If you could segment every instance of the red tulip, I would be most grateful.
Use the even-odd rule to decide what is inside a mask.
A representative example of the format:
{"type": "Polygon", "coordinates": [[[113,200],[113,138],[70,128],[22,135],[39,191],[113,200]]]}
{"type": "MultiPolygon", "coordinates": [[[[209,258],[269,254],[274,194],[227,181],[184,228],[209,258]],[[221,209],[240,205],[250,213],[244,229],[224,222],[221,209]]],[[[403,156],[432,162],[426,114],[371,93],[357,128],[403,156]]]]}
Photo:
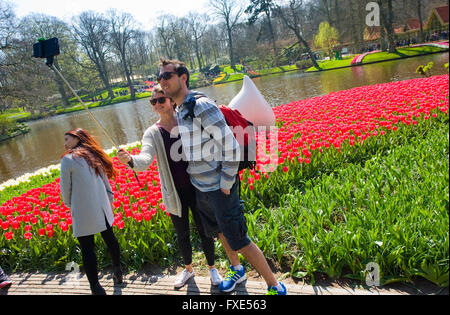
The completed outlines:
{"type": "Polygon", "coordinates": [[[9,225],[10,225],[9,221],[6,221],[1,224],[3,230],[7,230],[9,229],[9,225]]]}
{"type": "Polygon", "coordinates": [[[13,232],[9,231],[11,232],[5,232],[5,234],[4,234],[6,239],[9,240],[13,239],[14,235],[13,232]]]}
{"type": "Polygon", "coordinates": [[[26,232],[24,235],[24,238],[28,240],[32,239],[32,234],[30,232],[26,232]]]}

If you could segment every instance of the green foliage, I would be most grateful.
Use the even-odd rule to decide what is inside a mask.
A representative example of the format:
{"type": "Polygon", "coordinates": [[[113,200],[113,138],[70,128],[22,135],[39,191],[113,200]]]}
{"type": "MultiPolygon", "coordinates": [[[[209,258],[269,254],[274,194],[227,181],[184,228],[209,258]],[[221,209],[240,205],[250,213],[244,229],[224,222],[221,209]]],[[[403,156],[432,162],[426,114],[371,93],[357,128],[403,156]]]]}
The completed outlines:
{"type": "Polygon", "coordinates": [[[333,148],[313,159],[310,165],[286,162],[266,181],[256,182],[253,191],[244,186],[243,194],[246,204],[249,233],[267,256],[280,264],[291,268],[291,275],[297,277],[309,276],[312,281],[317,272],[327,274],[331,279],[344,276],[365,281],[365,265],[372,261],[379,264],[382,272],[382,283],[410,280],[419,275],[440,286],[448,286],[449,266],[449,173],[448,116],[436,122],[422,121],[415,128],[405,127],[386,137],[371,139],[362,145],[344,147],[339,154],[333,148]],[[289,172],[285,174],[281,169],[284,165],[289,166],[289,172]]]}
{"type": "Polygon", "coordinates": [[[334,47],[338,44],[339,38],[339,32],[327,22],[322,22],[319,26],[319,31],[317,35],[315,36],[314,41],[316,47],[318,48],[322,48],[328,51],[330,58],[332,58],[332,52],[334,47]]]}
{"type": "Polygon", "coordinates": [[[429,62],[426,66],[421,65],[416,69],[416,73],[420,74],[427,77],[431,76],[431,69],[433,68],[434,64],[433,62],[429,62]]]}

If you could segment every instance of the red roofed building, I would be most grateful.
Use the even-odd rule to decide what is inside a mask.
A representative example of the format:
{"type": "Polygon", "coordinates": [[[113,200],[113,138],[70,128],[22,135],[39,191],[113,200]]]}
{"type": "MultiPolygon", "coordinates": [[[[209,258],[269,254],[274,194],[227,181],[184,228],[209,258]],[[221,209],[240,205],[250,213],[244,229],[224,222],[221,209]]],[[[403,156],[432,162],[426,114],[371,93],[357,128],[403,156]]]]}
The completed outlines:
{"type": "Polygon", "coordinates": [[[449,26],[449,6],[444,6],[442,7],[438,7],[433,9],[430,14],[429,18],[426,23],[425,26],[425,30],[430,31],[439,31],[448,30],[449,26]]]}
{"type": "MultiPolygon", "coordinates": [[[[433,33],[438,33],[449,30],[449,6],[443,6],[441,7],[437,7],[432,9],[429,16],[428,20],[423,24],[423,29],[426,34],[430,35],[433,33]]],[[[403,26],[393,25],[393,27],[395,34],[398,39],[410,39],[418,36],[420,31],[420,20],[417,18],[412,18],[407,20],[403,26]]],[[[380,27],[368,27],[365,29],[364,40],[367,41],[376,41],[380,39],[380,27]]]]}

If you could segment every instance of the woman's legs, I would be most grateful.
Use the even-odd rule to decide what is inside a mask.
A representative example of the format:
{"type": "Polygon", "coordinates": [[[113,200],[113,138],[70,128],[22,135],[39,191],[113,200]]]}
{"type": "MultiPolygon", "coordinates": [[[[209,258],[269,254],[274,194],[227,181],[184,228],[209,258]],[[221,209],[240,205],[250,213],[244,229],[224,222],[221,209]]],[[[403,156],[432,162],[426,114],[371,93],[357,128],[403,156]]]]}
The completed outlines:
{"type": "Polygon", "coordinates": [[[109,225],[105,217],[106,225],[107,229],[105,231],[101,232],[101,235],[106,244],[113,263],[114,268],[119,267],[120,267],[120,249],[119,244],[112,229],[109,225]]]}
{"type": "MultiPolygon", "coordinates": [[[[98,278],[97,259],[95,249],[94,235],[88,235],[90,236],[77,237],[80,244],[82,255],[83,263],[89,283],[93,288],[98,282],[98,278]]],[[[112,229],[106,221],[107,230],[100,233],[105,242],[107,246],[113,262],[114,267],[120,267],[120,250],[118,242],[114,234],[112,229]]]]}
{"type": "Polygon", "coordinates": [[[177,239],[178,247],[187,270],[192,273],[192,248],[190,240],[189,217],[189,213],[188,208],[183,206],[182,211],[182,216],[180,217],[173,215],[170,216],[176,232],[177,234],[177,239]]]}
{"type": "Polygon", "coordinates": [[[215,264],[215,253],[214,240],[212,237],[208,237],[205,233],[205,232],[201,219],[200,214],[196,211],[195,204],[191,209],[193,216],[194,222],[195,224],[201,240],[201,245],[207,261],[208,265],[210,269],[213,269],[215,264]]]}
{"type": "Polygon", "coordinates": [[[94,235],[90,235],[88,236],[78,237],[78,239],[81,249],[83,264],[87,277],[92,289],[98,282],[97,258],[95,252],[94,235]]]}

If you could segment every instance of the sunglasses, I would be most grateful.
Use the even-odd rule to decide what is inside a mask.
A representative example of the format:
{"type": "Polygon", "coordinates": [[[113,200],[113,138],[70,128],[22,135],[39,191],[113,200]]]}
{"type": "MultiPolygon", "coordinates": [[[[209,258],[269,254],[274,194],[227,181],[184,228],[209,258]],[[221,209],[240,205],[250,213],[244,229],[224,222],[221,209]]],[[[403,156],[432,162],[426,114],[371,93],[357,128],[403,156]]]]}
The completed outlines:
{"type": "Polygon", "coordinates": [[[167,97],[158,97],[160,98],[151,99],[150,102],[154,107],[157,103],[161,104],[164,104],[166,101],[167,97]]]}
{"type": "Polygon", "coordinates": [[[179,74],[176,72],[165,72],[161,74],[160,74],[157,79],[158,83],[159,82],[163,79],[166,80],[170,80],[172,78],[173,74],[179,74]]]}

